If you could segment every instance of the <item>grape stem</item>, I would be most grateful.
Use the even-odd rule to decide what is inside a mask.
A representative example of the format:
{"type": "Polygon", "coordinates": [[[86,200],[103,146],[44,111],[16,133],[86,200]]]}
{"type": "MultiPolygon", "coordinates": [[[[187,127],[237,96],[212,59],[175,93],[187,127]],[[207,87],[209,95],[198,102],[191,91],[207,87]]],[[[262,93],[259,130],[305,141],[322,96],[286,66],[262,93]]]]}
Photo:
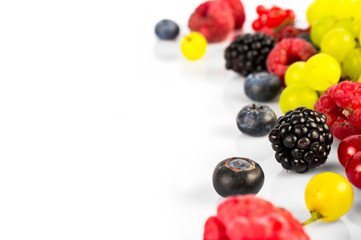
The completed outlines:
{"type": "Polygon", "coordinates": [[[303,226],[308,225],[308,224],[320,219],[324,217],[319,213],[320,212],[314,211],[309,212],[311,213],[311,218],[308,220],[302,223],[303,226]]]}

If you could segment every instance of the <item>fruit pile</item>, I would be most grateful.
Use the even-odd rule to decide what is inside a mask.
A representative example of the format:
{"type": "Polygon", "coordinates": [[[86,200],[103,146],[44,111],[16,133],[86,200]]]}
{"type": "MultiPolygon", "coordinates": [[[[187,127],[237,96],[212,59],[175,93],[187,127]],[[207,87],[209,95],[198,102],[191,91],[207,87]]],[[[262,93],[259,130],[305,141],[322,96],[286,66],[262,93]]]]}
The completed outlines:
{"type": "MultiPolygon", "coordinates": [[[[302,224],[305,225],[316,220],[333,221],[344,215],[351,207],[353,200],[353,192],[350,183],[361,190],[361,4],[361,0],[315,0],[308,8],[306,15],[309,25],[307,29],[296,28],[296,14],[290,9],[283,9],[278,6],[267,8],[261,5],[256,8],[258,18],[253,21],[252,27],[255,32],[236,35],[224,50],[225,68],[244,78],[244,94],[257,103],[245,106],[239,112],[236,118],[237,127],[243,134],[254,137],[267,136],[275,153],[275,159],[284,169],[304,173],[326,163],[334,137],[342,140],[338,148],[338,158],[345,171],[346,178],[336,173],[324,172],[313,177],[306,186],[305,195],[306,205],[311,214],[311,218],[302,224]],[[280,108],[285,115],[278,118],[271,108],[261,103],[273,101],[279,96],[280,108]]],[[[221,161],[216,167],[213,173],[213,186],[217,193],[226,199],[219,205],[216,216],[210,217],[205,224],[204,239],[215,240],[292,239],[298,240],[309,239],[299,222],[287,211],[274,207],[271,203],[247,194],[257,194],[262,188],[265,178],[263,170],[257,162],[243,157],[233,157],[221,161]]],[[[180,50],[188,60],[199,60],[206,52],[208,43],[215,43],[228,40],[231,33],[236,30],[241,30],[245,21],[245,11],[241,0],[216,0],[205,2],[199,5],[190,16],[188,23],[190,34],[182,38],[180,50]]],[[[156,25],[155,32],[160,39],[175,40],[179,32],[178,24],[170,20],[163,20],[156,25]]]]}

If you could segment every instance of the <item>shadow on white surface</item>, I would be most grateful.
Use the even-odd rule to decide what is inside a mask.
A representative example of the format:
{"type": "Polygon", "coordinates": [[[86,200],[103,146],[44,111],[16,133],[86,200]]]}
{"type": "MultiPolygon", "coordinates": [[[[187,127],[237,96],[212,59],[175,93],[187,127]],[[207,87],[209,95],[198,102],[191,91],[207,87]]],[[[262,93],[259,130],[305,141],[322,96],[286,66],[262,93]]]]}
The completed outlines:
{"type": "Polygon", "coordinates": [[[351,223],[359,227],[361,227],[361,194],[360,190],[355,187],[353,188],[354,192],[354,201],[352,206],[348,213],[345,216],[351,223]]]}
{"type": "Polygon", "coordinates": [[[237,112],[238,113],[247,103],[251,103],[251,101],[244,93],[244,85],[245,79],[241,76],[235,73],[232,72],[228,73],[233,75],[229,76],[225,83],[223,87],[223,98],[224,106],[226,107],[233,112],[237,112]]]}
{"type": "Polygon", "coordinates": [[[257,162],[262,162],[266,160],[271,158],[274,154],[274,152],[269,143],[268,138],[267,136],[259,137],[251,137],[242,133],[241,132],[239,136],[236,140],[236,149],[238,156],[242,157],[246,157],[251,159],[257,162]]]}
{"type": "Polygon", "coordinates": [[[197,79],[197,81],[204,81],[205,78],[207,74],[207,68],[206,59],[202,58],[198,60],[191,61],[193,60],[187,60],[183,55],[180,61],[180,74],[184,77],[191,79],[197,79]]]}
{"type": "Polygon", "coordinates": [[[181,56],[179,43],[175,40],[170,41],[162,40],[157,40],[154,45],[153,50],[154,53],[158,60],[166,62],[173,61],[180,59],[181,56]]]}
{"type": "Polygon", "coordinates": [[[307,232],[312,240],[350,240],[351,238],[350,233],[346,225],[341,219],[338,220],[333,222],[324,222],[320,221],[312,223],[306,226],[305,227],[306,232],[307,232]]]}
{"type": "Polygon", "coordinates": [[[212,132],[212,133],[216,134],[217,137],[221,137],[224,139],[233,140],[235,135],[236,133],[237,135],[237,131],[239,131],[236,125],[236,121],[235,120],[233,125],[227,124],[222,124],[224,125],[219,124],[219,125],[213,127],[212,132]]]}
{"type": "Polygon", "coordinates": [[[183,188],[173,189],[175,193],[174,197],[176,197],[177,201],[181,202],[186,206],[199,206],[199,205],[203,206],[206,204],[212,205],[213,206],[215,202],[219,202],[222,198],[215,191],[212,184],[199,184],[191,186],[190,186],[186,188],[182,187],[183,188]]]}

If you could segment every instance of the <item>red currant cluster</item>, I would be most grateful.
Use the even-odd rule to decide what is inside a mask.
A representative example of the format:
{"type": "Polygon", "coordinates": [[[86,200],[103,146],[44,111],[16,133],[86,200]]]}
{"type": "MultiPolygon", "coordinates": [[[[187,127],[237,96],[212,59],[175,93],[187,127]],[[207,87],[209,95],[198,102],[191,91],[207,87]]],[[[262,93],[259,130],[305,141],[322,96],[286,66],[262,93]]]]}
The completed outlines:
{"type": "Polygon", "coordinates": [[[252,24],[253,29],[256,31],[260,30],[264,27],[267,27],[273,29],[278,27],[282,25],[291,25],[293,24],[295,19],[295,15],[293,11],[289,9],[282,9],[278,6],[274,6],[270,9],[266,9],[263,5],[259,5],[256,9],[257,13],[259,17],[252,24]]]}
{"type": "Polygon", "coordinates": [[[259,5],[256,10],[258,15],[258,19],[254,20],[252,24],[252,28],[257,31],[273,36],[277,41],[287,38],[295,37],[299,34],[304,32],[308,32],[308,30],[300,29],[296,28],[293,26],[295,19],[295,15],[293,11],[289,9],[282,9],[278,6],[274,6],[270,9],[266,9],[263,5],[259,5]]]}

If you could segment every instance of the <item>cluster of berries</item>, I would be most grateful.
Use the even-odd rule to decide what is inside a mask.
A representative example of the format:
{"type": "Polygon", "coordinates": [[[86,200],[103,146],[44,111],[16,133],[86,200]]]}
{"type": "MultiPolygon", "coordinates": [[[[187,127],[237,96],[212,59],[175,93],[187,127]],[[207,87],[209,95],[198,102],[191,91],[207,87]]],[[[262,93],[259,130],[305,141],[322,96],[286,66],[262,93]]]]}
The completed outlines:
{"type": "Polygon", "coordinates": [[[303,34],[308,35],[309,29],[303,29],[294,27],[295,15],[293,11],[289,9],[283,9],[277,6],[273,6],[272,8],[267,9],[263,6],[259,5],[256,10],[258,15],[257,19],[252,22],[252,27],[255,31],[264,33],[274,37],[277,42],[285,38],[293,38],[299,36],[303,36],[303,34]]]}
{"type": "MultiPolygon", "coordinates": [[[[268,134],[276,159],[285,169],[303,173],[326,162],[334,137],[343,139],[338,148],[339,160],[345,168],[348,180],[357,187],[361,187],[361,51],[357,44],[361,39],[361,19],[356,17],[357,9],[361,9],[361,0],[331,0],[340,5],[340,9],[348,9],[349,15],[338,16],[339,12],[324,16],[316,11],[322,5],[325,13],[330,10],[324,8],[328,4],[326,0],[315,0],[306,13],[311,27],[303,30],[294,26],[295,18],[294,11],[274,6],[268,9],[261,5],[256,8],[258,18],[252,22],[252,28],[257,32],[237,35],[225,50],[224,56],[226,69],[232,70],[246,78],[244,89],[247,96],[258,103],[271,101],[282,92],[280,98],[280,108],[286,114],[278,119],[272,109],[264,105],[254,104],[243,107],[237,116],[237,126],[242,133],[252,136],[263,136],[268,134]]],[[[219,163],[213,174],[213,186],[220,195],[227,198],[218,208],[217,216],[208,218],[205,226],[204,239],[220,240],[259,239],[309,239],[298,222],[286,211],[280,211],[268,202],[249,195],[233,197],[228,196],[240,194],[256,194],[262,188],[264,177],[261,166],[248,158],[229,158],[219,163]],[[262,213],[266,208],[267,214],[256,215],[262,213]],[[256,231],[244,231],[249,228],[256,231]],[[264,222],[271,223],[264,226],[264,222]]],[[[190,16],[188,23],[191,34],[183,38],[181,49],[186,59],[195,60],[200,59],[206,50],[207,43],[214,43],[226,40],[233,31],[242,29],[245,19],[245,12],[241,0],[215,0],[205,2],[199,5],[190,16]]],[[[322,177],[309,181],[314,184],[306,190],[306,204],[312,214],[311,221],[322,218],[326,221],[334,221],[347,212],[352,204],[352,189],[349,185],[344,192],[334,188],[340,182],[350,185],[346,178],[334,174],[323,173],[322,177]],[[314,189],[318,188],[322,181],[326,192],[331,191],[335,198],[347,199],[347,204],[340,206],[333,205],[336,201],[322,200],[322,205],[332,217],[328,218],[324,212],[317,212],[313,207],[317,203],[314,189]]],[[[172,39],[179,33],[179,28],[173,24],[162,27],[172,33],[168,39],[172,39]]],[[[157,35],[164,40],[160,33],[156,30],[157,35]]]]}
{"type": "Polygon", "coordinates": [[[256,9],[258,15],[257,19],[253,21],[252,26],[252,28],[256,31],[258,31],[265,27],[272,29],[274,29],[281,26],[289,25],[293,25],[295,18],[295,14],[292,10],[288,9],[283,9],[277,6],[273,6],[273,7],[268,9],[263,6],[264,5],[259,5],[256,9]]]}

